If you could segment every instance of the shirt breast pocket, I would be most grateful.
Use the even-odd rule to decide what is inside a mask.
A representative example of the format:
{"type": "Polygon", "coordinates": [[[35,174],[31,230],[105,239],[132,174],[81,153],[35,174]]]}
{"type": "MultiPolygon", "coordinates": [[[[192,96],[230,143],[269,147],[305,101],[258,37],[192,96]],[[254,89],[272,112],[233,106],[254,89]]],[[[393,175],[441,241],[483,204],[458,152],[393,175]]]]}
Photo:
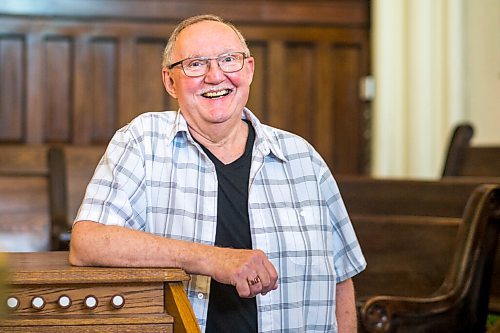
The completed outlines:
{"type": "Polygon", "coordinates": [[[276,221],[278,228],[279,247],[280,255],[290,260],[298,265],[319,265],[324,262],[327,252],[325,244],[325,231],[321,220],[321,215],[318,208],[312,207],[304,207],[302,208],[282,208],[278,210],[278,221],[276,221]]]}

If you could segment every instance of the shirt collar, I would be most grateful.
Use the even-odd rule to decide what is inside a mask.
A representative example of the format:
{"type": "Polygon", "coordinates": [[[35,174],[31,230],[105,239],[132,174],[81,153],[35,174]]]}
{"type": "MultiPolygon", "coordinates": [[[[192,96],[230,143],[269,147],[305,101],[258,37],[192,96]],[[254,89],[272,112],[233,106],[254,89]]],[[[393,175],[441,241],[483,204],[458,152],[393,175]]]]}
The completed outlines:
{"type": "MultiPolygon", "coordinates": [[[[255,130],[256,139],[255,140],[255,147],[264,157],[271,153],[279,159],[283,161],[287,161],[279,144],[278,139],[278,135],[273,128],[262,124],[259,120],[249,109],[245,107],[242,113],[242,118],[250,121],[255,130]]],[[[167,141],[171,142],[177,134],[181,132],[185,132],[186,137],[190,142],[194,142],[194,141],[189,132],[187,123],[179,109],[176,114],[174,125],[171,132],[167,137],[167,141]]]]}

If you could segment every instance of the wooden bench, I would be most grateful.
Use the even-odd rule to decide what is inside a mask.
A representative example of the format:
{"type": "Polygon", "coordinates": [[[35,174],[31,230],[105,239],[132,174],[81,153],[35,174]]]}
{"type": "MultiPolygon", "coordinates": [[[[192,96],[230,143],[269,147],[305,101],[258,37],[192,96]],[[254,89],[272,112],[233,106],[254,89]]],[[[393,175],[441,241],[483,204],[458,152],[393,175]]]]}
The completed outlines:
{"type": "Polygon", "coordinates": [[[422,181],[373,179],[357,177],[342,177],[337,179],[344,200],[368,263],[367,269],[354,278],[360,321],[360,332],[482,332],[485,328],[492,264],[500,226],[500,185],[479,185],[475,182],[459,181],[422,181]]]}
{"type": "MultiPolygon", "coordinates": [[[[442,175],[444,178],[457,177],[466,178],[471,181],[487,183],[500,183],[500,146],[472,145],[471,141],[474,135],[474,127],[469,123],[463,123],[456,126],[451,136],[442,175]]],[[[494,267],[493,280],[498,282],[492,285],[489,310],[500,315],[500,246],[497,248],[494,267]]]]}
{"type": "Polygon", "coordinates": [[[0,145],[0,250],[5,251],[30,252],[35,251],[46,251],[51,248],[50,241],[51,229],[48,188],[48,171],[46,154],[48,147],[44,145],[36,146],[11,144],[13,145],[0,145]]]}
{"type": "Polygon", "coordinates": [[[67,250],[69,244],[71,227],[84,196],[86,188],[99,161],[105,150],[106,146],[102,145],[89,146],[69,145],[51,147],[48,153],[48,161],[50,168],[52,213],[53,227],[58,231],[54,233],[55,238],[52,240],[58,250],[67,250]]]}

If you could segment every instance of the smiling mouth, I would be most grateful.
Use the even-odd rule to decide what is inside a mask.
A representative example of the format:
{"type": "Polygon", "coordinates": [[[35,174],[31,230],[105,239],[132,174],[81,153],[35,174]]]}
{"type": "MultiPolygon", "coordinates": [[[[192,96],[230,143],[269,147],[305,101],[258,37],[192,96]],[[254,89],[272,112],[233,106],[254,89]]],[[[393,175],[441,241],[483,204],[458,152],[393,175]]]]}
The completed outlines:
{"type": "Polygon", "coordinates": [[[220,98],[226,96],[232,92],[232,89],[221,89],[223,90],[211,91],[202,94],[200,95],[206,98],[213,99],[215,99],[220,98]]]}

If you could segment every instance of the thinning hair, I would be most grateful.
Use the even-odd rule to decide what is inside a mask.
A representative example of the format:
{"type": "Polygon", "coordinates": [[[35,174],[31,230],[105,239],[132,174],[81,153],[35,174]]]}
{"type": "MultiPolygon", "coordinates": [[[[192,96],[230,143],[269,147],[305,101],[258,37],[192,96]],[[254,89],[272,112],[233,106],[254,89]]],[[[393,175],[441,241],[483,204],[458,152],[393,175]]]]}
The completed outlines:
{"type": "Polygon", "coordinates": [[[171,57],[175,43],[181,31],[190,26],[199,22],[206,21],[213,21],[222,23],[229,27],[236,33],[242,44],[244,51],[247,56],[250,56],[250,52],[246,43],[245,39],[242,34],[231,22],[227,21],[220,17],[212,14],[204,14],[190,17],[184,20],[178,24],[172,33],[164,49],[162,57],[162,67],[166,67],[171,64],[171,57]]]}

